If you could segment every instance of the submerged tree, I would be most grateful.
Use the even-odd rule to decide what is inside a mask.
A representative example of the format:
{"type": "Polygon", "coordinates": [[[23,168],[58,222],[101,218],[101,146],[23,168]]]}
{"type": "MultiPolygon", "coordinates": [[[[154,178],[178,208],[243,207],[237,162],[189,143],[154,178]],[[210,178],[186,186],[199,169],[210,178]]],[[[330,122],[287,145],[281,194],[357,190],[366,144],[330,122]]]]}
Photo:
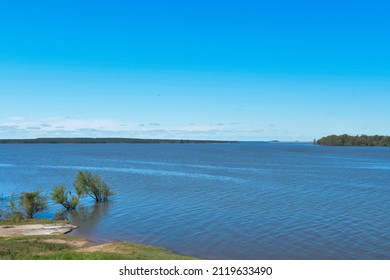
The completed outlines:
{"type": "Polygon", "coordinates": [[[54,202],[58,204],[60,204],[68,210],[70,211],[75,210],[79,202],[79,197],[77,196],[71,196],[70,198],[71,192],[67,191],[66,187],[62,185],[57,185],[51,193],[51,197],[54,202]]]}
{"type": "Polygon", "coordinates": [[[19,209],[17,205],[17,200],[15,199],[15,195],[11,195],[9,199],[9,204],[7,207],[5,214],[5,218],[10,220],[13,221],[19,221],[23,219],[23,216],[19,209]]]}
{"type": "Polygon", "coordinates": [[[45,197],[41,195],[40,191],[38,190],[34,192],[24,192],[20,195],[19,200],[19,204],[25,212],[26,218],[31,219],[33,219],[36,214],[43,211],[47,209],[47,201],[45,197]]]}
{"type": "Polygon", "coordinates": [[[108,185],[104,182],[101,179],[98,175],[95,175],[88,171],[79,171],[76,177],[74,184],[75,190],[76,188],[77,194],[81,197],[89,196],[97,202],[102,202],[107,201],[109,196],[116,194],[111,191],[108,185]]]}

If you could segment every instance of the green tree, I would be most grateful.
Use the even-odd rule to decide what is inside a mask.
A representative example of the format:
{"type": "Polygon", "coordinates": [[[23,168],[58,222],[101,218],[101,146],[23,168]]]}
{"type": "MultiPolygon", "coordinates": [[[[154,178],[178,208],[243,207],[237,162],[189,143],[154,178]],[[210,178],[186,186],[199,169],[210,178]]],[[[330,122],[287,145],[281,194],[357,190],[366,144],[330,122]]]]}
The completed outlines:
{"type": "Polygon", "coordinates": [[[343,135],[330,135],[319,139],[316,143],[321,145],[336,146],[390,146],[390,136],[376,135],[372,136],[364,135],[360,135],[353,136],[345,134],[343,135]]]}
{"type": "Polygon", "coordinates": [[[71,192],[67,191],[66,187],[62,185],[58,185],[59,186],[55,186],[54,190],[51,193],[51,198],[55,203],[60,204],[68,210],[70,211],[75,210],[79,202],[79,197],[77,196],[71,196],[70,198],[71,192]]]}
{"type": "Polygon", "coordinates": [[[109,196],[116,194],[111,191],[109,186],[104,182],[101,179],[98,175],[95,175],[88,171],[79,171],[74,182],[74,186],[76,190],[79,197],[91,196],[96,202],[100,202],[107,201],[109,196]]]}
{"type": "Polygon", "coordinates": [[[15,198],[15,195],[11,195],[10,199],[9,200],[9,204],[7,207],[5,214],[5,218],[10,220],[13,221],[19,221],[23,219],[23,215],[22,214],[19,210],[17,204],[17,202],[15,198]]]}
{"type": "Polygon", "coordinates": [[[46,197],[42,196],[40,191],[38,190],[34,192],[24,192],[20,195],[19,200],[19,204],[25,212],[26,218],[31,219],[33,219],[36,214],[43,211],[47,209],[47,202],[46,197]]]}

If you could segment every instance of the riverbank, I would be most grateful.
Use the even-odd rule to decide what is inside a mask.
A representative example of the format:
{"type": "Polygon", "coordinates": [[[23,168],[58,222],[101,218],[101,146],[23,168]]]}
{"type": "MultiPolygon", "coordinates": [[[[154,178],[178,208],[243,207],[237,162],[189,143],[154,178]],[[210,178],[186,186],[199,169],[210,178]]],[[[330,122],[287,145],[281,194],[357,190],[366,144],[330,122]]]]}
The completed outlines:
{"type": "Polygon", "coordinates": [[[157,247],[127,242],[111,242],[99,245],[95,245],[85,238],[66,234],[77,227],[65,221],[60,222],[41,220],[36,221],[35,220],[23,222],[0,222],[0,259],[5,260],[88,260],[188,260],[193,258],[176,254],[164,248],[157,247]]]}

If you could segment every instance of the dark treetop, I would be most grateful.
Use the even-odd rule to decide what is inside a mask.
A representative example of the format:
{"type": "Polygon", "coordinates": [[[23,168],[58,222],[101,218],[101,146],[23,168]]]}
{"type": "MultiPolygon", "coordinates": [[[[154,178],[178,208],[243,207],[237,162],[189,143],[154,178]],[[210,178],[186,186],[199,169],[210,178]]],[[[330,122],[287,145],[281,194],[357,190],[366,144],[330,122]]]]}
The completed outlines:
{"type": "Polygon", "coordinates": [[[390,146],[390,136],[382,136],[378,135],[372,136],[362,135],[352,136],[346,134],[342,135],[334,135],[326,136],[314,142],[319,145],[336,146],[390,146]]]}

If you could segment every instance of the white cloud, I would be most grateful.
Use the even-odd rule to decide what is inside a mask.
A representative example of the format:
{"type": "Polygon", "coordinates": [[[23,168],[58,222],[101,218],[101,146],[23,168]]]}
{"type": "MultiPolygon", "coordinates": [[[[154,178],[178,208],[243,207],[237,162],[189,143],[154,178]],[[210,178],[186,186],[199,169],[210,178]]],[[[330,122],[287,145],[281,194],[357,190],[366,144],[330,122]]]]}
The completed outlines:
{"type": "MultiPolygon", "coordinates": [[[[293,140],[300,140],[298,139],[284,139],[285,131],[279,131],[274,127],[265,125],[265,128],[259,127],[245,127],[244,125],[236,123],[198,124],[189,124],[185,126],[168,126],[157,123],[149,123],[147,125],[136,123],[127,123],[122,120],[106,119],[79,119],[67,116],[68,117],[55,117],[44,119],[9,118],[3,123],[0,122],[0,138],[26,138],[49,137],[124,137],[147,138],[204,139],[229,140],[270,140],[274,139],[293,140]]],[[[290,132],[290,136],[296,133],[290,132]]]]}

